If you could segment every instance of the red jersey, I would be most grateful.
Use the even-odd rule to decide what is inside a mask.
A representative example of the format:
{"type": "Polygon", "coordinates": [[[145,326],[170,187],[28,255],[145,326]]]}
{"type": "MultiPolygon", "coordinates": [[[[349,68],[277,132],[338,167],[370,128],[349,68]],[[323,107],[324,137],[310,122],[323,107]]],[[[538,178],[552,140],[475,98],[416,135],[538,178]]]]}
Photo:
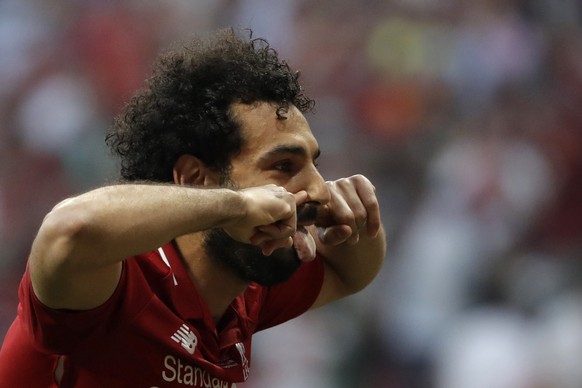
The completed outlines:
{"type": "Polygon", "coordinates": [[[48,309],[34,295],[28,270],[24,274],[19,290],[18,315],[7,334],[0,352],[0,386],[12,387],[236,387],[235,382],[244,382],[248,376],[250,366],[251,338],[253,333],[284,322],[303,313],[312,305],[320,291],[323,279],[323,266],[321,258],[302,265],[289,281],[273,287],[265,287],[252,283],[245,292],[234,300],[217,327],[187,273],[180,255],[172,242],[159,250],[125,260],[119,285],[108,301],[98,308],[87,311],[68,311],[48,309]],[[62,376],[58,385],[56,375],[62,376]]]}

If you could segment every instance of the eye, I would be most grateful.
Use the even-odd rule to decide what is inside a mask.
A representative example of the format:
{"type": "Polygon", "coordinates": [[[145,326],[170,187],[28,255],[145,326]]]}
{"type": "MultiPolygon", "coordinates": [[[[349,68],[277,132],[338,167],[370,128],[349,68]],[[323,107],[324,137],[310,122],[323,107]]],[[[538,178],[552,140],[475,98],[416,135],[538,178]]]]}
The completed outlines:
{"type": "Polygon", "coordinates": [[[282,160],[284,161],[277,162],[273,167],[275,170],[287,173],[291,173],[294,172],[295,167],[293,162],[289,160],[282,160]]]}

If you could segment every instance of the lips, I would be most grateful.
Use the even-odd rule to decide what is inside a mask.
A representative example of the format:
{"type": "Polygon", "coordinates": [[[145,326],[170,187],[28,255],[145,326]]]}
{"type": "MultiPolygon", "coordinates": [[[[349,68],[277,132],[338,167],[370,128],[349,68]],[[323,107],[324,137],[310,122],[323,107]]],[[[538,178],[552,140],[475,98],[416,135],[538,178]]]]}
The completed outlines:
{"type": "Polygon", "coordinates": [[[293,237],[293,245],[297,253],[300,260],[306,262],[314,260],[316,256],[316,247],[315,242],[313,238],[307,231],[303,226],[298,226],[296,232],[293,237]]]}

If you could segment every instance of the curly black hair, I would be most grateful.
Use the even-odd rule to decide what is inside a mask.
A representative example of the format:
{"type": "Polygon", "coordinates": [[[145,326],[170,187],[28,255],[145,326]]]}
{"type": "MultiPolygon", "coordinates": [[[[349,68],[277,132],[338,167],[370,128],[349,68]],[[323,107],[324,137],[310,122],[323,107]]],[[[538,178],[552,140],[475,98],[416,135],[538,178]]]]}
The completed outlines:
{"type": "MultiPolygon", "coordinates": [[[[273,102],[283,109],[293,103],[302,113],[313,109],[314,101],[304,95],[298,80],[299,73],[291,70],[289,66],[265,40],[252,37],[252,32],[248,31],[248,38],[243,38],[232,29],[223,29],[208,37],[195,39],[178,45],[158,57],[152,76],[145,87],[137,92],[114,121],[106,136],[106,143],[121,160],[121,179],[127,181],[138,181],[171,182],[173,167],[177,159],[184,154],[195,155],[208,166],[222,173],[228,173],[232,157],[238,153],[244,143],[239,124],[233,118],[230,112],[231,103],[273,102]]],[[[286,118],[278,113],[279,120],[286,118]]]]}

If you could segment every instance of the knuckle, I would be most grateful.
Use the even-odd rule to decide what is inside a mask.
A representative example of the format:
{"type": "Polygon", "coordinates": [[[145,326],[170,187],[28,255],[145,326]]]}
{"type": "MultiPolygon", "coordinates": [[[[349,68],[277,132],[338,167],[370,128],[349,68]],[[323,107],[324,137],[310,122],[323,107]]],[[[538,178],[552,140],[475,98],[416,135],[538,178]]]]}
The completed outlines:
{"type": "Polygon", "coordinates": [[[358,174],[353,176],[354,181],[358,184],[363,186],[367,186],[374,190],[375,190],[375,188],[369,179],[365,176],[361,174],[358,174]]]}
{"type": "Polygon", "coordinates": [[[361,209],[354,212],[354,218],[359,221],[365,220],[367,217],[367,212],[365,209],[361,209]]]}
{"type": "Polygon", "coordinates": [[[343,213],[336,216],[339,222],[344,224],[351,225],[355,225],[356,223],[356,218],[354,213],[343,213]]]}
{"type": "Polygon", "coordinates": [[[379,204],[377,200],[372,200],[367,203],[366,206],[369,210],[370,211],[374,212],[378,210],[379,210],[379,204]]]}

